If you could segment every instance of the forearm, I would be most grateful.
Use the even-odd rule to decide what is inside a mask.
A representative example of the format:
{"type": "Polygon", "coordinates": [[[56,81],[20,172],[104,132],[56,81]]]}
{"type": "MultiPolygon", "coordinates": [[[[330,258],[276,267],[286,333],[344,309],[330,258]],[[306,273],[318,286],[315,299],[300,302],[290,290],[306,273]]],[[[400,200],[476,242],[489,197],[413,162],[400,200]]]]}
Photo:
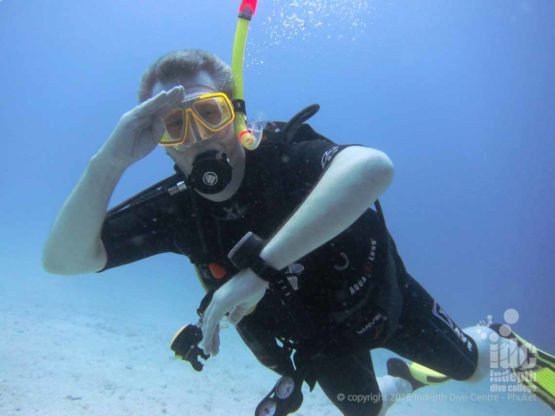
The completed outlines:
{"type": "Polygon", "coordinates": [[[100,234],[105,217],[109,200],[126,167],[112,163],[99,153],[91,159],[84,173],[62,207],[56,219],[45,244],[43,251],[43,265],[47,271],[57,274],[74,274],[94,272],[102,268],[106,261],[106,254],[100,238],[100,234]]]}
{"type": "MultiPolygon", "coordinates": [[[[393,173],[393,168],[389,159],[380,151],[359,147],[350,147],[340,152],[335,158],[316,186],[297,210],[269,241],[260,254],[261,258],[277,269],[281,269],[307,254],[334,237],[351,225],[385,190],[391,181],[393,173]]],[[[225,314],[229,311],[229,322],[236,323],[251,312],[253,307],[263,298],[269,285],[267,281],[259,278],[251,268],[245,268],[224,284],[214,293],[212,301],[204,313],[202,321],[203,340],[200,345],[206,353],[215,354],[217,350],[217,342],[218,324],[225,314]]]]}
{"type": "Polygon", "coordinates": [[[279,270],[312,251],[333,238],[350,226],[387,188],[392,180],[393,170],[391,162],[384,153],[372,149],[357,147],[349,147],[338,154],[318,183],[302,204],[292,216],[270,240],[261,253],[261,258],[279,270]]]}

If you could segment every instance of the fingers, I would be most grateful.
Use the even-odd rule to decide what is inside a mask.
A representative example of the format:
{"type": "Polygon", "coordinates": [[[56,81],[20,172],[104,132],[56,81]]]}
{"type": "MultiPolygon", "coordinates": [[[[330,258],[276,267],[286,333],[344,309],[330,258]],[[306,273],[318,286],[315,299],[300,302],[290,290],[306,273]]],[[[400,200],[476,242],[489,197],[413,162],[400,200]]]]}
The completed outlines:
{"type": "Polygon", "coordinates": [[[161,118],[154,118],[151,129],[152,133],[151,135],[152,139],[155,143],[156,144],[159,142],[160,138],[164,133],[165,131],[165,126],[161,118]]]}
{"type": "Polygon", "coordinates": [[[213,298],[208,307],[204,313],[202,323],[202,330],[203,338],[199,346],[204,350],[206,354],[210,354],[215,341],[219,327],[219,323],[225,314],[226,310],[222,306],[222,302],[217,300],[217,293],[215,293],[213,298]]]}
{"type": "Polygon", "coordinates": [[[216,356],[219,353],[220,341],[219,333],[220,329],[219,324],[218,327],[214,337],[213,340],[211,348],[211,354],[212,356],[216,356]]]}
{"type": "Polygon", "coordinates": [[[166,111],[170,108],[179,105],[184,99],[184,86],[177,86],[168,91],[163,91],[139,105],[135,110],[135,117],[143,117],[157,114],[158,113],[166,111]]]}
{"type": "Polygon", "coordinates": [[[154,124],[153,136],[157,141],[163,133],[164,129],[162,123],[162,119],[169,111],[177,106],[183,101],[184,93],[184,88],[181,86],[177,86],[168,91],[163,91],[148,100],[144,102],[125,114],[122,118],[124,125],[134,131],[138,130],[149,129],[154,124]]]}
{"type": "Polygon", "coordinates": [[[268,283],[264,281],[257,276],[249,269],[245,269],[217,290],[214,294],[210,303],[203,314],[202,323],[202,327],[203,339],[200,345],[207,353],[211,349],[215,342],[214,337],[216,336],[219,322],[227,312],[233,310],[229,320],[233,323],[237,323],[261,300],[265,293],[268,283]]]}

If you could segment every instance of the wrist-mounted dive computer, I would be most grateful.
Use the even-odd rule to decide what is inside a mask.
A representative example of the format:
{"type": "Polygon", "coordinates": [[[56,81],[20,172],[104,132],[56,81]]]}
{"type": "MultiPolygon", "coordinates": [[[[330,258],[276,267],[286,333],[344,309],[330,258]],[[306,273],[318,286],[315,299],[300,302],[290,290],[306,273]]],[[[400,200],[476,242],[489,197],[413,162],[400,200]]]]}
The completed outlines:
{"type": "Polygon", "coordinates": [[[252,270],[261,278],[269,282],[276,280],[280,272],[266,262],[260,257],[260,253],[265,245],[265,241],[252,232],[249,231],[229,252],[228,257],[231,262],[237,269],[242,270],[248,268],[252,270]]]}

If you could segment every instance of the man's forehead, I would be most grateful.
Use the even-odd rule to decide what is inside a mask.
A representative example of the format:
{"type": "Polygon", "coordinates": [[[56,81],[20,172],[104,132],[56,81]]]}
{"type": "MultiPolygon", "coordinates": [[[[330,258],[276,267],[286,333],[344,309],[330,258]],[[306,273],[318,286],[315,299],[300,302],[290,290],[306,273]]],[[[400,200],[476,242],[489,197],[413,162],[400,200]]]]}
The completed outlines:
{"type": "Polygon", "coordinates": [[[174,79],[164,82],[158,81],[155,85],[153,91],[153,96],[164,90],[168,91],[177,86],[183,86],[185,89],[185,95],[187,96],[207,92],[217,92],[217,86],[215,82],[208,72],[204,71],[200,71],[191,77],[177,77],[174,79]]]}
{"type": "Polygon", "coordinates": [[[157,82],[154,86],[152,95],[154,96],[163,91],[168,91],[177,86],[183,86],[185,90],[185,96],[197,95],[208,92],[217,92],[214,86],[205,84],[193,84],[185,82],[184,83],[177,81],[173,82],[157,82]]]}
{"type": "Polygon", "coordinates": [[[184,86],[185,90],[185,98],[189,98],[203,94],[209,92],[216,92],[216,91],[213,87],[205,85],[199,84],[194,85],[184,86]]]}

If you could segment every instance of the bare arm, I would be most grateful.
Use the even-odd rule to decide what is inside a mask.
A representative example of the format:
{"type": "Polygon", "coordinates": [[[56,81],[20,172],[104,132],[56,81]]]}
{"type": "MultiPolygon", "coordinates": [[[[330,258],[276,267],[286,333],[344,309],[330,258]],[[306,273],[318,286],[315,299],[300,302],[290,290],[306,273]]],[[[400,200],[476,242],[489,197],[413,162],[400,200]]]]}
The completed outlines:
{"type": "Polygon", "coordinates": [[[361,147],[349,147],[340,152],[335,158],[316,186],[296,212],[272,238],[261,253],[261,257],[272,266],[279,270],[312,251],[333,238],[350,226],[388,187],[393,177],[393,165],[387,156],[378,150],[361,147]]]}
{"type": "MultiPolygon", "coordinates": [[[[276,269],[281,269],[330,240],[346,229],[387,189],[393,178],[393,165],[385,154],[377,150],[360,147],[348,147],[338,154],[313,190],[295,213],[271,239],[260,254],[263,259],[276,269]]],[[[253,310],[254,306],[262,299],[269,284],[257,276],[251,269],[247,268],[241,271],[216,291],[209,306],[204,313],[202,325],[203,339],[200,345],[207,354],[217,354],[219,346],[218,337],[218,324],[225,314],[230,311],[229,322],[236,323],[253,310]]]]}
{"type": "Polygon", "coordinates": [[[59,212],[43,249],[43,266],[47,272],[68,275],[94,272],[100,270],[105,266],[107,259],[106,251],[100,236],[110,198],[122,174],[128,166],[152,152],[155,148],[163,132],[162,115],[183,99],[183,87],[177,87],[167,92],[163,92],[139,105],[123,116],[108,140],[96,155],[92,157],[84,173],[59,212]]]}
{"type": "Polygon", "coordinates": [[[107,259],[105,249],[99,237],[110,197],[125,169],[111,165],[100,155],[95,155],[91,160],[80,180],[65,202],[58,215],[44,247],[43,254],[43,263],[45,270],[51,273],[69,275],[74,274],[95,272],[103,268],[107,259]]]}

